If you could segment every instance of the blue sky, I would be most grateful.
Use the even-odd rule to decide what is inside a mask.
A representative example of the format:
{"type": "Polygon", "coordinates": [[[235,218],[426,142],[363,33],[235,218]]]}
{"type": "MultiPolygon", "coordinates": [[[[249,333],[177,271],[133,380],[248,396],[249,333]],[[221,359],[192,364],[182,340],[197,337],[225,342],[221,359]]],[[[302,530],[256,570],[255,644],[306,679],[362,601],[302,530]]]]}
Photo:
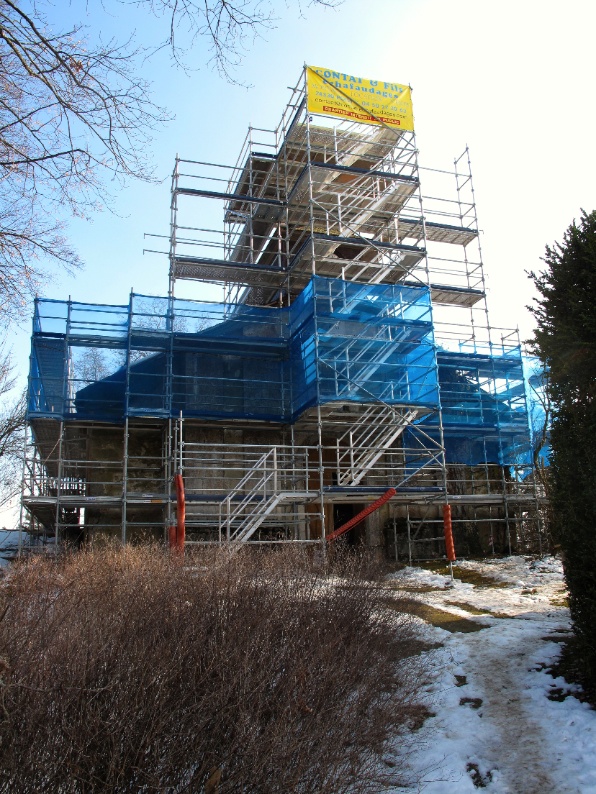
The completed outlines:
{"type": "MultiPolygon", "coordinates": [[[[596,179],[593,96],[594,60],[592,38],[596,20],[596,4],[589,0],[556,3],[546,0],[347,0],[335,10],[302,5],[302,15],[296,0],[276,3],[279,23],[255,42],[235,75],[250,88],[229,84],[205,63],[209,56],[205,42],[198,42],[188,61],[197,69],[187,74],[173,67],[165,51],[142,65],[143,75],[153,83],[155,100],[175,114],[175,120],[156,133],[152,152],[158,184],[132,184],[115,196],[114,212],[98,212],[90,221],[71,219],[70,234],[87,266],[74,277],[60,276],[48,283],[44,296],[102,303],[126,303],[130,289],[151,295],[167,292],[167,258],[143,253],[143,247],[166,249],[167,242],[144,238],[144,232],[167,235],[169,226],[169,181],[175,156],[234,164],[249,125],[274,128],[305,62],[355,74],[411,85],[422,165],[450,168],[467,143],[470,147],[493,325],[519,327],[527,337],[533,321],[525,309],[533,290],[523,271],[538,268],[545,245],[558,239],[581,208],[593,210],[596,179]]],[[[90,36],[126,38],[133,29],[139,42],[159,39],[164,22],[108,1],[109,15],[100,0],[55,4],[48,17],[63,29],[79,21],[88,26],[90,36]]],[[[11,339],[20,372],[26,374],[30,319],[27,311],[23,330],[11,339]]]]}

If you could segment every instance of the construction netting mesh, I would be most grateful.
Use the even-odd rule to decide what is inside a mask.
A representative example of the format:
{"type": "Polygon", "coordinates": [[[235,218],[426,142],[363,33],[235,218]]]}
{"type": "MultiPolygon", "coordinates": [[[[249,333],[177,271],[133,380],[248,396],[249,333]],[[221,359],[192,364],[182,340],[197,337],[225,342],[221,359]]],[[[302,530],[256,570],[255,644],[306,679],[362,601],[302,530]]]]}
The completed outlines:
{"type": "Polygon", "coordinates": [[[29,389],[29,414],[70,420],[123,421],[126,416],[184,416],[209,419],[244,419],[294,423],[308,407],[335,402],[381,403],[418,408],[419,422],[428,424],[429,437],[437,438],[440,408],[448,457],[455,462],[525,462],[530,448],[521,352],[518,345],[481,350],[474,346],[443,350],[434,339],[429,289],[421,285],[374,285],[314,277],[290,307],[281,308],[202,302],[133,295],[127,307],[44,300],[36,301],[29,389]]]}

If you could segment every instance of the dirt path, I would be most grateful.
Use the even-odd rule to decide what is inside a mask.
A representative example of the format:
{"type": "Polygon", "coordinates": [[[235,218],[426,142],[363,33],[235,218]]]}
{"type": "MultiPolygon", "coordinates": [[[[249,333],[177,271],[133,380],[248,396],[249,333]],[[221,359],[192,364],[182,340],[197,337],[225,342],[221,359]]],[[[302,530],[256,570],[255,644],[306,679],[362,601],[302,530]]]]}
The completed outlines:
{"type": "Polygon", "coordinates": [[[527,702],[527,695],[522,689],[520,671],[527,671],[532,663],[531,657],[541,643],[544,630],[540,625],[530,632],[527,626],[520,626],[517,632],[515,624],[521,624],[522,620],[507,620],[508,626],[498,625],[466,639],[471,654],[466,667],[468,671],[468,685],[461,688],[463,697],[464,689],[471,688],[482,701],[478,711],[479,717],[490,724],[490,736],[484,752],[492,770],[499,770],[502,783],[490,788],[509,794],[570,794],[577,789],[562,789],[554,783],[548,771],[552,763],[548,753],[548,745],[540,724],[531,717],[527,702]],[[506,643],[501,642],[504,633],[506,637],[506,643]]]}
{"type": "MultiPolygon", "coordinates": [[[[509,581],[494,582],[475,571],[467,571],[479,581],[457,582],[452,589],[436,579],[428,581],[419,573],[417,581],[406,580],[401,596],[408,605],[405,609],[430,626],[427,637],[432,642],[443,646],[435,652],[436,679],[431,688],[431,708],[436,716],[428,720],[423,746],[412,768],[422,770],[417,784],[410,788],[394,789],[400,792],[418,791],[430,794],[471,794],[479,789],[491,794],[584,794],[573,775],[562,775],[557,761],[572,748],[562,747],[546,715],[556,715],[556,705],[548,700],[543,660],[556,653],[556,646],[548,641],[558,639],[568,623],[568,614],[560,603],[562,584],[547,574],[541,578],[523,570],[524,582],[514,570],[509,581]]],[[[402,582],[393,581],[396,591],[402,582]]]]}

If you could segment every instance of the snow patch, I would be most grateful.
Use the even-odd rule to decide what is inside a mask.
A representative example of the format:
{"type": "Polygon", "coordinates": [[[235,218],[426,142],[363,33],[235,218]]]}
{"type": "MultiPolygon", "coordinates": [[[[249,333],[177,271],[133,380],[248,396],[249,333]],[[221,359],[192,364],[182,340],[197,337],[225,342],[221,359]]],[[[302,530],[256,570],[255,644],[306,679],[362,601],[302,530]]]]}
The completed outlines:
{"type": "Polygon", "coordinates": [[[450,633],[434,626],[420,625],[425,640],[443,645],[430,653],[436,674],[427,692],[428,706],[433,715],[418,733],[419,743],[409,758],[413,784],[387,790],[387,794],[464,794],[483,790],[490,794],[596,794],[596,760],[593,747],[596,736],[596,712],[572,695],[578,689],[546,672],[560,654],[560,639],[571,629],[568,609],[561,605],[565,590],[560,559],[512,557],[482,561],[458,562],[453,571],[474,571],[502,586],[478,586],[456,580],[452,588],[447,577],[419,568],[408,568],[391,576],[391,588],[420,589],[414,596],[423,603],[480,621],[488,627],[473,633],[450,633]],[[549,699],[549,693],[559,695],[559,699],[549,699]]]}

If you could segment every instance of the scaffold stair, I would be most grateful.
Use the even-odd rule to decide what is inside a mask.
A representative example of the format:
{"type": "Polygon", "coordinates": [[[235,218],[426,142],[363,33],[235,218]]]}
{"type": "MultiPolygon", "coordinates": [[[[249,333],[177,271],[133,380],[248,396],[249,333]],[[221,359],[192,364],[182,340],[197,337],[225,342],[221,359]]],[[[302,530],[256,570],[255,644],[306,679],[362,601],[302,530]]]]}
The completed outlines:
{"type": "Polygon", "coordinates": [[[390,406],[382,404],[369,406],[361,415],[356,423],[337,439],[337,484],[341,486],[358,485],[381,457],[391,446],[417,416],[417,410],[413,409],[404,412],[390,406]]]}
{"type": "Polygon", "coordinates": [[[382,326],[376,333],[369,335],[360,334],[349,343],[340,348],[346,360],[342,361],[334,356],[335,350],[321,358],[322,361],[338,375],[338,391],[346,390],[351,391],[360,387],[371,379],[377,370],[387,362],[395,352],[408,342],[409,329],[395,327],[391,329],[382,326]],[[359,366],[358,379],[350,378],[350,371],[354,366],[359,366]],[[340,386],[345,382],[345,387],[340,386]]]}
{"type": "Polygon", "coordinates": [[[277,506],[283,497],[278,488],[277,448],[273,447],[262,455],[224,500],[219,530],[224,538],[233,543],[242,543],[248,541],[267,517],[277,506]]]}
{"type": "Polygon", "coordinates": [[[236,526],[230,534],[230,541],[234,543],[243,543],[249,540],[265,520],[273,511],[282,500],[282,493],[273,494],[266,502],[258,501],[251,508],[249,513],[244,517],[240,524],[236,526]]]}

